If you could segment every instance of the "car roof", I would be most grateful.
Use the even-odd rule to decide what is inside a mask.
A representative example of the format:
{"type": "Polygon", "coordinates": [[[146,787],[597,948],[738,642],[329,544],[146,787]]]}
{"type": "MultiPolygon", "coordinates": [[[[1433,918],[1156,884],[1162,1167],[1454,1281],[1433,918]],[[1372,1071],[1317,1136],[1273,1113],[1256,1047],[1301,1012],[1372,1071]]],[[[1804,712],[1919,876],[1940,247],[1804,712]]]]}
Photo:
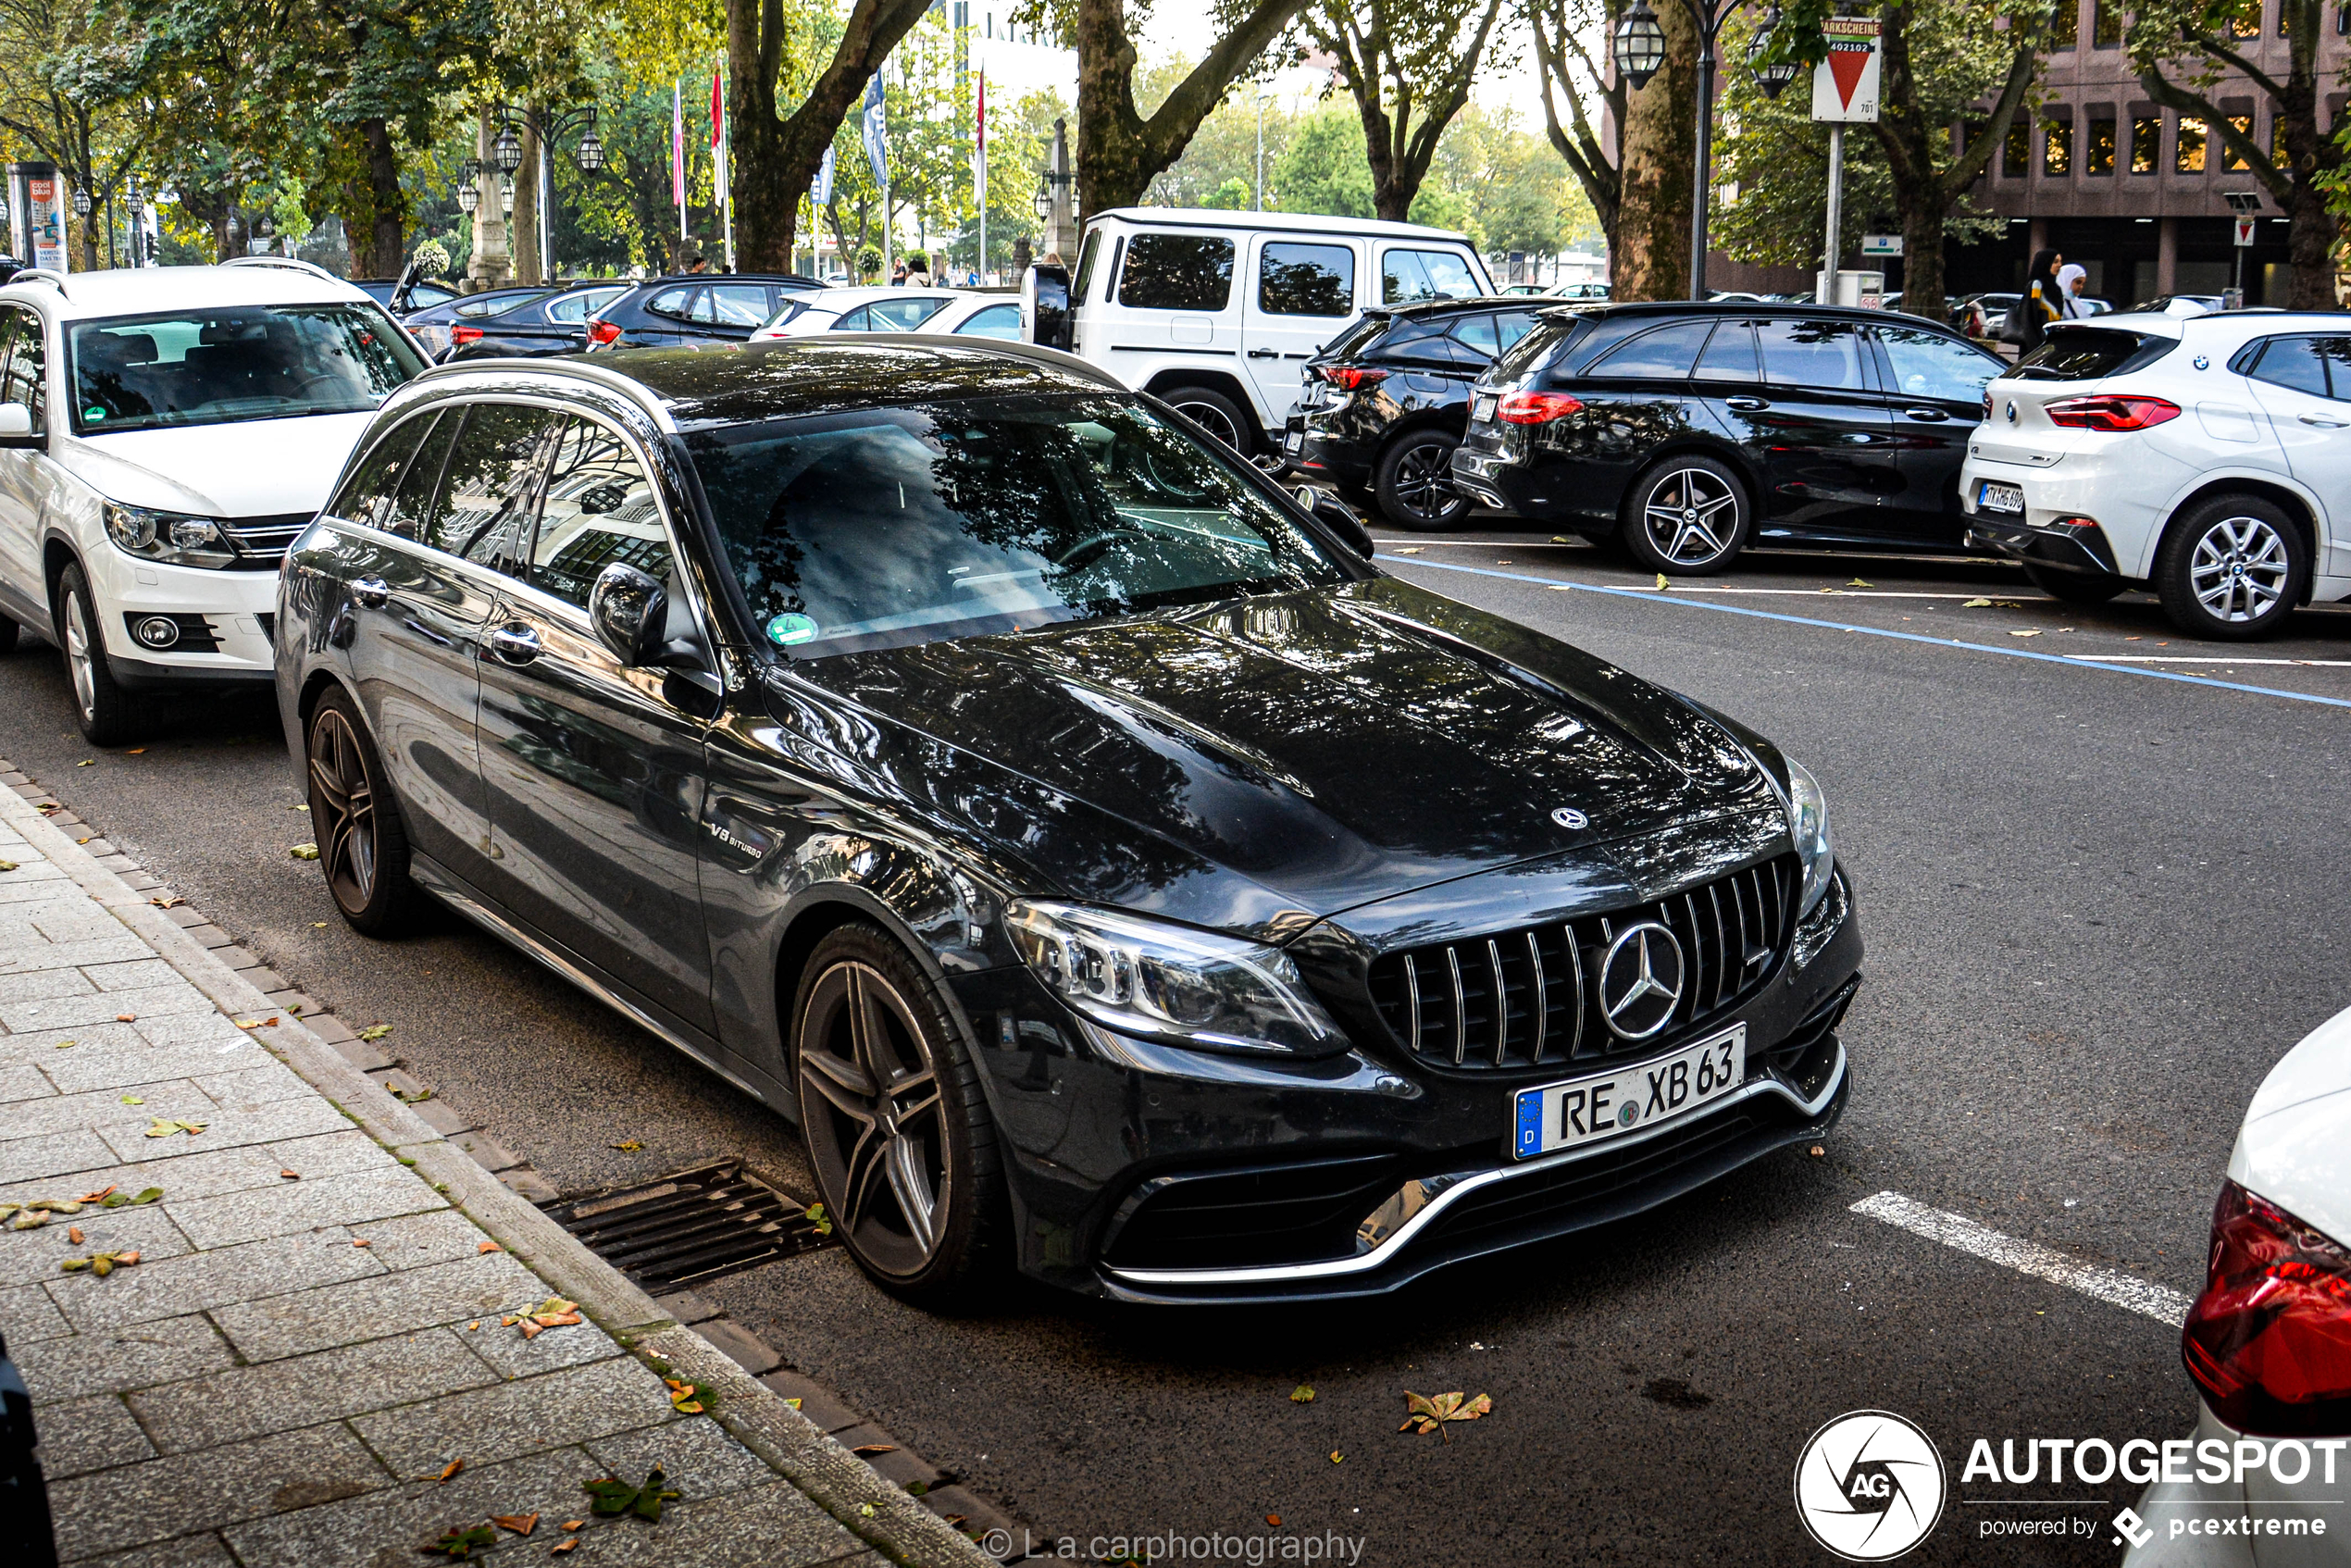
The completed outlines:
{"type": "Polygon", "coordinates": [[[305,267],[224,265],[105,269],[70,274],[61,285],[46,279],[19,280],[0,289],[0,299],[37,302],[67,320],[139,315],[181,309],[247,305],[353,303],[368,298],[356,285],[305,267]]]}
{"type": "Polygon", "coordinates": [[[811,308],[844,310],[875,301],[911,297],[932,298],[951,302],[970,292],[939,287],[912,289],[880,285],[863,285],[851,287],[832,287],[802,292],[798,302],[811,308]]]}
{"type": "Polygon", "coordinates": [[[785,283],[806,289],[816,289],[824,286],[820,280],[794,273],[755,273],[707,271],[700,273],[665,274],[639,280],[615,280],[625,286],[645,289],[678,283],[730,282],[785,283]]]}
{"type": "Polygon", "coordinates": [[[1491,294],[1366,306],[1363,315],[1408,317],[1445,314],[1453,311],[1491,311],[1501,309],[1523,311],[1549,308],[1534,303],[1549,296],[1516,294],[1491,294]]]}
{"type": "Polygon", "coordinates": [[[1277,231],[1339,236],[1364,235],[1384,238],[1441,240],[1468,243],[1466,236],[1460,232],[1394,221],[1307,214],[1134,206],[1101,210],[1092,215],[1089,224],[1107,219],[1153,227],[1251,231],[1277,231]]]}

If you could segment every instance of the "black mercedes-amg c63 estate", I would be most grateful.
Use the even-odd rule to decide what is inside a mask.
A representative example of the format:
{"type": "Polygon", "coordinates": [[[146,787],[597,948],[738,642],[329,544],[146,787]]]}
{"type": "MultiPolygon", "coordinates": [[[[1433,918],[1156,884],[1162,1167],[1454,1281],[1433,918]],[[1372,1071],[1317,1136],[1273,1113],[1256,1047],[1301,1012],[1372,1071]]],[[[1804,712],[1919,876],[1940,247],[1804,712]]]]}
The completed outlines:
{"type": "Polygon", "coordinates": [[[858,1262],[889,1288],[933,1301],[1009,1266],[1069,1288],[1132,1300],[1204,1301],[1382,1292],[1440,1264],[1640,1212],[1831,1125],[1848,1092],[1838,1025],[1859,982],[1860,938],[1815,781],[1758,734],[1575,648],[1383,574],[1342,504],[1312,511],[1152,399],[1042,348],[865,336],[436,368],[393,394],[285,565],[277,626],[279,691],[331,892],[362,932],[389,931],[422,890],[462,911],[801,1126],[824,1200],[858,1262]]]}

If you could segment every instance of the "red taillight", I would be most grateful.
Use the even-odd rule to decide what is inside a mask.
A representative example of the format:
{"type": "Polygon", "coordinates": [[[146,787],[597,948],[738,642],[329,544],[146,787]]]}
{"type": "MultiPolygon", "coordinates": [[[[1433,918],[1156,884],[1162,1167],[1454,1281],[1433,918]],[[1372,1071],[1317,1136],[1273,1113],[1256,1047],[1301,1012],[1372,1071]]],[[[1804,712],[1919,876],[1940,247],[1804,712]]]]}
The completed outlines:
{"type": "Polygon", "coordinates": [[[460,325],[453,328],[451,337],[454,345],[470,344],[482,339],[484,335],[483,330],[477,327],[460,325]]]}
{"type": "Polygon", "coordinates": [[[2111,432],[2138,430],[2164,423],[2180,416],[2179,405],[2157,397],[2101,394],[2052,402],[2044,406],[2052,423],[2061,427],[2111,432]]]}
{"type": "Polygon", "coordinates": [[[591,344],[594,346],[608,346],[616,341],[621,334],[622,329],[616,322],[595,319],[587,322],[587,336],[591,344]]]}
{"type": "Polygon", "coordinates": [[[2262,1437],[2310,1437],[2351,1435],[2351,1251],[2264,1200],[2231,1182],[2224,1184],[2214,1216],[2208,1287],[2191,1310],[2183,1333],[2183,1360],[2216,1415],[2230,1426],[2262,1437]]]}
{"type": "Polygon", "coordinates": [[[1496,417],[1502,422],[1519,425],[1532,425],[1550,422],[1579,413],[1584,407],[1580,400],[1571,394],[1541,392],[1513,392],[1502,394],[1496,407],[1496,417]]]}
{"type": "Polygon", "coordinates": [[[1325,367],[1321,373],[1326,381],[1346,391],[1353,391],[1375,385],[1387,379],[1388,372],[1385,370],[1349,366],[1325,367]]]}

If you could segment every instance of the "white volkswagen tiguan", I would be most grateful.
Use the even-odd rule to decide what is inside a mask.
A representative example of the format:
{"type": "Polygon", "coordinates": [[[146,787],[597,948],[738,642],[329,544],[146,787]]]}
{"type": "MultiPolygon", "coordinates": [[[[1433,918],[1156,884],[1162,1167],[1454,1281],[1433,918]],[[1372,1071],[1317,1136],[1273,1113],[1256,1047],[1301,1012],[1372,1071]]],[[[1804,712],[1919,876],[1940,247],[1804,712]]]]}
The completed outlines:
{"type": "Polygon", "coordinates": [[[2052,328],[2045,342],[1986,388],[1984,420],[1972,439],[1959,486],[1971,540],[2021,561],[2036,584],[2061,599],[2096,603],[2134,585],[2152,588],[2173,622],[2191,636],[2238,641],[2273,632],[2299,604],[2351,598],[2351,324],[2343,315],[2248,311],[2201,315],[2116,314],[2052,328]]]}
{"type": "Polygon", "coordinates": [[[20,625],[56,641],[68,654],[80,727],[93,744],[117,745],[136,736],[155,693],[273,678],[270,633],[279,565],[289,543],[317,511],[377,405],[424,366],[412,342],[366,293],[319,268],[279,258],[243,258],[222,266],[116,270],[64,276],[21,273],[0,294],[0,653],[16,645],[20,625]]]}

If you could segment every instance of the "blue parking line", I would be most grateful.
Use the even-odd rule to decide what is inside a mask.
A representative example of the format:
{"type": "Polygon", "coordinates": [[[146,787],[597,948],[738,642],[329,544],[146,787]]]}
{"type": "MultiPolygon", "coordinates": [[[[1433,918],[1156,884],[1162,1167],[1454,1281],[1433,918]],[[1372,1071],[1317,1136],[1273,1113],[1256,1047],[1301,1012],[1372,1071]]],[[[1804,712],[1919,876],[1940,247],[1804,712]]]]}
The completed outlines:
{"type": "Polygon", "coordinates": [[[2216,679],[2174,672],[2106,664],[2062,655],[1818,619],[1675,596],[1671,592],[1588,584],[1436,561],[1399,561],[1384,556],[1383,566],[1406,566],[1452,571],[1653,603],[1670,603],[1678,606],[1949,648],[1955,647],[2000,656],[2188,684],[2341,708],[2351,708],[2351,700],[2216,679]]]}

